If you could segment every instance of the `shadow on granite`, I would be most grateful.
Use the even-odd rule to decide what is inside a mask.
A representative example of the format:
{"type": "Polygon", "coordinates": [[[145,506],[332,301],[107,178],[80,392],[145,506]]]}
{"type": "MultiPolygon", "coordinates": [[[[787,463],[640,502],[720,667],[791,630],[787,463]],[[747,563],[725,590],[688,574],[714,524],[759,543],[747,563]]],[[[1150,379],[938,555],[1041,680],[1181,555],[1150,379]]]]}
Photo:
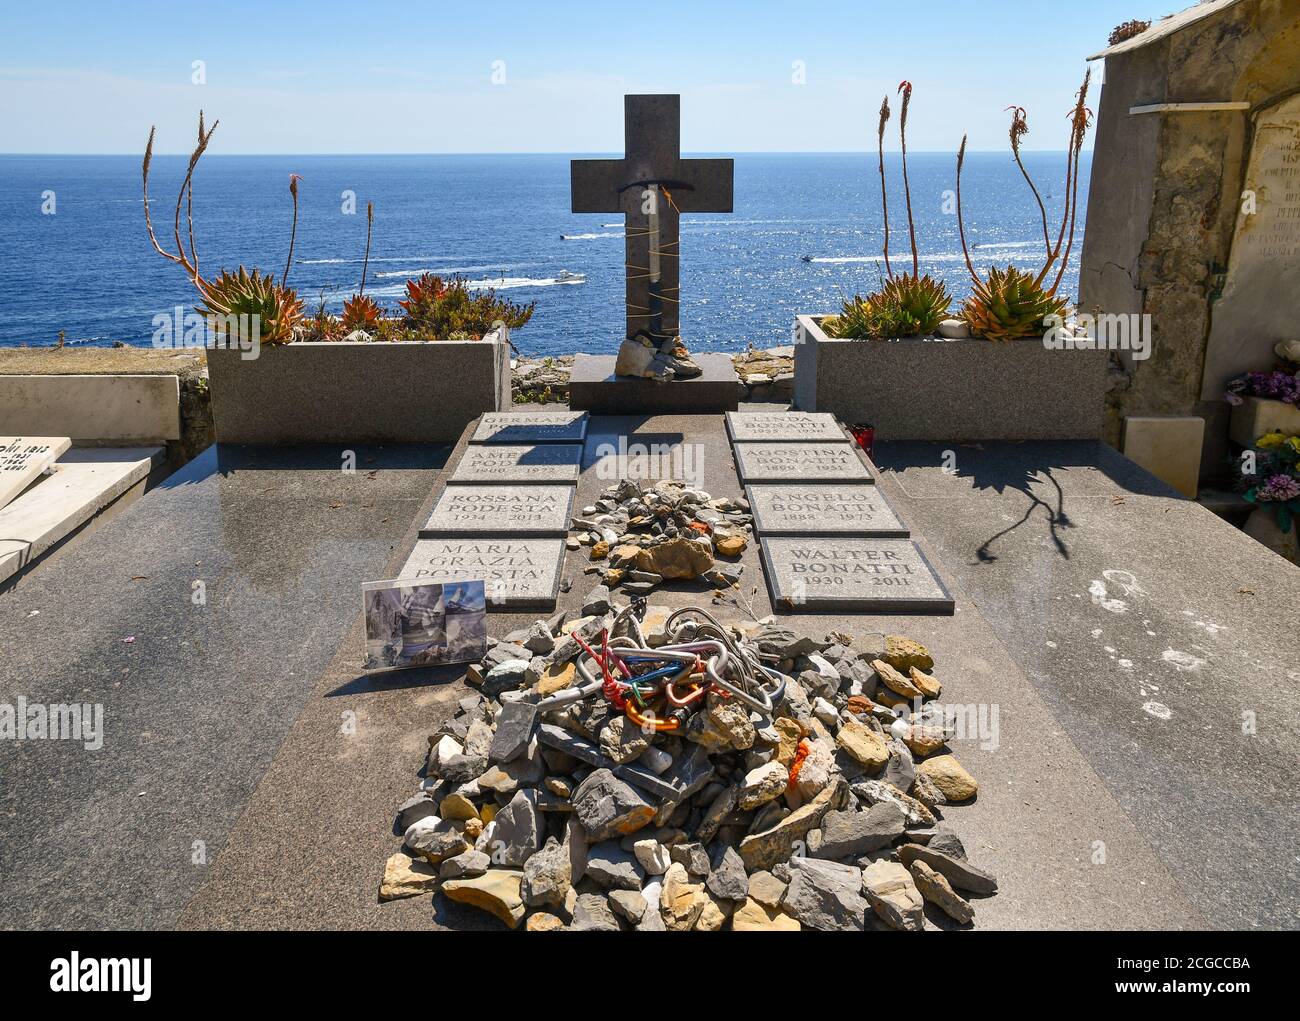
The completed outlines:
{"type": "Polygon", "coordinates": [[[463,681],[466,671],[466,664],[449,664],[445,665],[421,667],[370,674],[360,673],[345,683],[324,694],[328,698],[344,697],[373,692],[420,688],[453,684],[463,681]]]}
{"type": "Polygon", "coordinates": [[[1019,443],[954,444],[950,447],[934,443],[910,442],[881,444],[873,453],[876,465],[904,475],[903,486],[910,496],[926,498],[925,486],[914,472],[910,477],[907,469],[938,469],[972,494],[1020,492],[1028,502],[1019,518],[988,536],[974,551],[979,561],[990,563],[1000,558],[994,547],[1036,515],[1043,518],[1054,554],[1066,560],[1071,556],[1068,533],[1076,526],[1067,507],[1066,486],[1077,492],[1080,482],[1088,483],[1088,474],[1097,474],[1093,488],[1100,484],[1113,493],[1115,485],[1135,495],[1180,498],[1179,494],[1112,449],[1094,441],[1035,441],[1019,443]]]}

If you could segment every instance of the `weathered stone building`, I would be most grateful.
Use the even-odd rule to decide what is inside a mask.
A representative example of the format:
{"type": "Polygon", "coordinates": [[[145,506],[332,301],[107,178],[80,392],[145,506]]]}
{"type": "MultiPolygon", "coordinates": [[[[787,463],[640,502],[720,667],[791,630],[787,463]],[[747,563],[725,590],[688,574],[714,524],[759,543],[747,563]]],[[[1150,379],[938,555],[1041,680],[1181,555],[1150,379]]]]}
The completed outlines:
{"type": "Polygon", "coordinates": [[[1124,416],[1197,415],[1207,420],[1201,470],[1209,475],[1221,471],[1229,450],[1223,384],[1239,372],[1271,368],[1275,342],[1300,336],[1300,0],[1209,0],[1151,25],[1147,30],[1092,57],[1105,60],[1105,79],[1099,107],[1079,296],[1080,311],[1149,314],[1155,350],[1147,361],[1135,361],[1127,351],[1119,356],[1125,372],[1112,391],[1109,440],[1117,443],[1124,416]]]}

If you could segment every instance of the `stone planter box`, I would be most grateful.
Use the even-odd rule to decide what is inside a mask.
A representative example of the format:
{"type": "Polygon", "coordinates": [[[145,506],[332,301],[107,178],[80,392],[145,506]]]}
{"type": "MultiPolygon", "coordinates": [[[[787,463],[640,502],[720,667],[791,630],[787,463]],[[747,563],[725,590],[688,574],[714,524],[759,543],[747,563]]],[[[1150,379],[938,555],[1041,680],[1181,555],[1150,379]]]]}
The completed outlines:
{"type": "Polygon", "coordinates": [[[998,344],[982,339],[905,338],[896,340],[840,340],[827,337],[819,325],[822,316],[799,315],[795,324],[795,406],[801,410],[832,413],[847,424],[874,424],[878,441],[1097,439],[1103,435],[1108,352],[1104,350],[1049,350],[1036,338],[998,344]]]}
{"type": "Polygon", "coordinates": [[[1300,409],[1279,400],[1255,397],[1244,397],[1244,403],[1233,407],[1231,411],[1229,433],[1231,439],[1244,447],[1251,447],[1260,436],[1275,431],[1290,435],[1300,434],[1300,409]]]}
{"type": "Polygon", "coordinates": [[[485,412],[509,410],[511,402],[508,334],[503,331],[478,341],[297,343],[262,348],[257,359],[244,360],[238,350],[209,349],[207,355],[215,434],[217,442],[271,444],[359,442],[454,442],[469,422],[485,412]]]}

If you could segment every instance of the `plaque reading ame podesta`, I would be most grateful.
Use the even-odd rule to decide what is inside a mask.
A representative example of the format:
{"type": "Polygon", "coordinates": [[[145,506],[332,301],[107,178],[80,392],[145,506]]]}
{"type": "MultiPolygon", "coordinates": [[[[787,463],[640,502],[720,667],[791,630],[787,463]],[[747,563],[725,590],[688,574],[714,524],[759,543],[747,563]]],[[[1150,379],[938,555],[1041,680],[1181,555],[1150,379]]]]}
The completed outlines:
{"type": "Polygon", "coordinates": [[[835,420],[833,415],[826,413],[786,412],[768,413],[728,412],[726,416],[727,429],[732,442],[796,442],[803,441],[848,442],[848,438],[835,420]]]}
{"type": "Polygon", "coordinates": [[[954,601],[917,546],[908,539],[824,538],[768,538],[761,541],[764,570],[773,604],[779,610],[801,612],[921,613],[953,614],[954,601]]]}
{"type": "Polygon", "coordinates": [[[575,489],[570,485],[533,485],[523,486],[457,485],[446,487],[439,498],[427,523],[421,530],[421,537],[480,535],[486,533],[504,536],[565,536],[575,489]]]}
{"type": "Polygon", "coordinates": [[[873,483],[874,479],[855,452],[855,445],[848,443],[772,443],[735,443],[733,449],[741,481],[747,484],[757,482],[848,482],[873,483]]]}
{"type": "Polygon", "coordinates": [[[541,444],[524,446],[484,444],[470,444],[466,448],[449,482],[454,483],[511,484],[572,483],[577,481],[582,451],[581,445],[541,444]]]}
{"type": "Polygon", "coordinates": [[[560,539],[512,539],[479,536],[462,538],[420,539],[400,573],[400,577],[444,582],[482,579],[485,585],[485,596],[488,610],[523,608],[552,609],[556,601],[564,555],[564,541],[560,539]]]}
{"type": "Polygon", "coordinates": [[[759,536],[844,535],[879,537],[909,537],[911,532],[903,525],[876,485],[833,483],[811,483],[807,484],[757,484],[747,487],[746,493],[754,518],[755,530],[759,536]]]}
{"type": "Polygon", "coordinates": [[[525,411],[484,414],[471,438],[470,443],[500,443],[521,444],[544,443],[581,443],[586,437],[588,415],[584,412],[555,412],[525,411]]]}

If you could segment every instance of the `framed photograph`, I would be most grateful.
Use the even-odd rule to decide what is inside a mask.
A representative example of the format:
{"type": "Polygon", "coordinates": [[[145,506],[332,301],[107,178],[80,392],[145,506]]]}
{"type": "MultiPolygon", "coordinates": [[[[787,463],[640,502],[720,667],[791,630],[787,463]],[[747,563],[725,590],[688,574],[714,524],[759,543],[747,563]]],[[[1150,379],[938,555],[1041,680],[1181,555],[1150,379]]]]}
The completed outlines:
{"type": "Polygon", "coordinates": [[[413,578],[364,583],[362,587],[366,629],[365,670],[382,671],[422,666],[464,663],[478,660],[485,656],[487,633],[484,581],[421,582],[413,578]]]}

